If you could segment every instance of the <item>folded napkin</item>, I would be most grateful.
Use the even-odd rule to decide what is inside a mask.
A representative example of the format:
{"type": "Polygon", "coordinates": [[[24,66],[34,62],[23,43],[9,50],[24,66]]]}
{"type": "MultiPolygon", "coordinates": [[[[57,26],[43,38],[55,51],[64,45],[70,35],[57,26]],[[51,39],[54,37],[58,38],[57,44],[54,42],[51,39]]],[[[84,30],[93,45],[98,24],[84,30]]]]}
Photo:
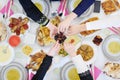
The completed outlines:
{"type": "Polygon", "coordinates": [[[29,76],[29,80],[33,80],[32,79],[34,75],[35,74],[31,72],[29,76]]]}
{"type": "MultiPolygon", "coordinates": [[[[3,14],[8,13],[10,5],[10,0],[9,0],[7,4],[8,5],[6,5],[0,10],[0,14],[1,13],[3,14]]],[[[10,8],[10,15],[14,14],[13,13],[13,12],[10,8]]]]}
{"type": "Polygon", "coordinates": [[[102,71],[98,68],[95,66],[94,67],[94,71],[93,69],[94,73],[94,74],[93,75],[92,73],[92,70],[91,73],[94,77],[94,80],[98,80],[97,79],[101,73],[102,71]]]}

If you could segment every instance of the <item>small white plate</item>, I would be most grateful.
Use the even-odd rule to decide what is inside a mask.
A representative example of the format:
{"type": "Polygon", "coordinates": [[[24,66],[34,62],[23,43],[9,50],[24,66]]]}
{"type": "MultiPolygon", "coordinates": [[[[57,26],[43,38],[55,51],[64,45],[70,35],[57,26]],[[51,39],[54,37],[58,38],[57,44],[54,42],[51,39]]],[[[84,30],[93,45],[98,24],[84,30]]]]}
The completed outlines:
{"type": "Polygon", "coordinates": [[[88,65],[93,64],[95,61],[96,60],[98,51],[97,52],[97,47],[94,43],[93,45],[93,42],[85,40],[83,41],[81,42],[83,43],[79,42],[76,46],[76,52],[78,48],[83,44],[85,44],[91,46],[94,52],[94,54],[92,58],[89,60],[84,62],[88,65]]]}
{"type": "Polygon", "coordinates": [[[120,58],[120,52],[116,54],[111,53],[108,49],[108,46],[110,42],[114,41],[120,43],[120,36],[119,36],[115,34],[111,34],[113,35],[108,35],[110,36],[106,37],[102,45],[102,49],[104,54],[108,59],[113,60],[119,60],[120,58]]]}
{"type": "MultiPolygon", "coordinates": [[[[6,76],[8,70],[13,69],[15,69],[19,71],[20,75],[20,80],[27,80],[27,72],[25,68],[20,64],[16,62],[12,62],[11,64],[5,66],[1,69],[1,73],[0,76],[1,80],[8,80],[6,78],[7,74],[6,76]]],[[[14,74],[13,73],[13,75],[14,75],[14,74]]]]}
{"type": "Polygon", "coordinates": [[[4,62],[0,61],[0,66],[4,66],[7,65],[12,62],[15,56],[14,51],[14,50],[10,45],[5,43],[1,43],[0,46],[0,47],[4,47],[6,48],[4,49],[1,48],[0,51],[0,59],[1,59],[6,56],[6,58],[10,58],[8,60],[4,60],[4,62]],[[6,55],[9,54],[5,52],[7,52],[6,49],[9,49],[11,54],[10,55],[6,55]]]}

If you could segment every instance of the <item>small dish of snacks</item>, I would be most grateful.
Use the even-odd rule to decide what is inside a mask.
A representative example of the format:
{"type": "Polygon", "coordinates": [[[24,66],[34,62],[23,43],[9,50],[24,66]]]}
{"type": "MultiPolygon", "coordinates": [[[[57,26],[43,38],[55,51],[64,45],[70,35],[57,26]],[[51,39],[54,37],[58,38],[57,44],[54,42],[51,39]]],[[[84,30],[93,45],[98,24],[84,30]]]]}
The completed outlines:
{"type": "Polygon", "coordinates": [[[50,36],[50,31],[47,27],[43,26],[42,26],[38,28],[37,33],[37,41],[40,46],[45,46],[49,45],[54,42],[54,38],[53,40],[50,36]]]}
{"type": "Polygon", "coordinates": [[[67,37],[61,32],[59,33],[57,33],[54,38],[54,39],[60,43],[61,44],[65,41],[67,37]]]}
{"type": "Polygon", "coordinates": [[[22,14],[16,13],[18,14],[14,14],[8,18],[8,25],[11,32],[16,34],[17,35],[25,34],[30,27],[30,22],[28,17],[22,14]]]}
{"type": "Polygon", "coordinates": [[[29,63],[26,67],[26,68],[31,70],[31,71],[35,73],[39,68],[42,63],[43,59],[45,58],[46,54],[43,50],[39,51],[36,51],[31,54],[29,58],[29,63]]]}
{"type": "Polygon", "coordinates": [[[85,64],[89,64],[87,65],[94,63],[97,57],[97,48],[96,47],[92,42],[88,41],[84,40],[86,41],[82,41],[82,44],[81,42],[76,45],[76,47],[77,55],[81,55],[83,58],[83,60],[87,63],[85,64]]]}

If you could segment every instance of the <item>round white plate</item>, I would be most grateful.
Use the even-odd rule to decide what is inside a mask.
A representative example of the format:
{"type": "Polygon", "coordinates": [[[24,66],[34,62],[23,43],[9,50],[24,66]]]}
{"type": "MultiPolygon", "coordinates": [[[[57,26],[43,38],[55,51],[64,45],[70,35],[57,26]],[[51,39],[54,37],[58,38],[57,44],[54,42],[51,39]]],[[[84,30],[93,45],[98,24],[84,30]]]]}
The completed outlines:
{"type": "MultiPolygon", "coordinates": [[[[5,56],[7,53],[3,52],[6,51],[6,48],[9,48],[11,52],[11,55],[9,56],[9,59],[6,61],[5,62],[0,61],[0,66],[4,66],[12,62],[15,56],[15,54],[14,54],[14,49],[9,44],[6,43],[2,43],[0,44],[0,47],[2,47],[5,46],[5,50],[2,50],[3,53],[0,53],[0,58],[4,58],[2,57],[3,54],[5,56]]],[[[1,49],[0,49],[1,50],[1,49]]],[[[1,52],[1,51],[0,52],[1,52]]]]}
{"type": "Polygon", "coordinates": [[[60,76],[61,80],[69,80],[68,76],[68,72],[71,68],[75,68],[75,67],[72,62],[69,62],[65,64],[62,68],[61,73],[60,71],[60,76]]]}
{"type": "Polygon", "coordinates": [[[111,34],[113,35],[108,35],[110,36],[106,37],[102,45],[102,49],[104,54],[108,59],[113,60],[119,60],[120,58],[120,53],[115,54],[111,53],[108,49],[108,46],[110,42],[115,41],[120,43],[120,36],[119,36],[115,34],[111,34]]]}
{"type": "MultiPolygon", "coordinates": [[[[28,16],[26,16],[26,15],[18,13],[11,15],[7,20],[7,25],[11,24],[10,23],[9,19],[10,21],[10,18],[17,18],[22,17],[22,19],[28,16]]],[[[26,32],[27,34],[28,30],[30,30],[30,21],[26,24],[28,24],[28,28],[25,32],[24,35],[26,32]]],[[[12,33],[10,28],[8,28],[11,33],[16,35],[16,33],[12,33]]],[[[20,36],[23,35],[23,34],[20,34],[20,36]]],[[[8,25],[8,27],[9,27],[9,26],[8,25]]]]}
{"type": "Polygon", "coordinates": [[[42,13],[46,15],[47,16],[49,16],[50,10],[50,5],[48,1],[46,0],[32,0],[33,3],[37,3],[36,2],[40,4],[41,5],[43,9],[42,13]]]}
{"type": "Polygon", "coordinates": [[[72,62],[69,62],[65,64],[62,68],[60,72],[60,76],[61,80],[69,80],[68,73],[68,72],[71,68],[75,68],[75,67],[72,62]]]}
{"type": "Polygon", "coordinates": [[[95,61],[97,57],[97,52],[98,54],[97,49],[97,48],[95,44],[93,44],[93,42],[85,40],[84,41],[83,40],[81,44],[81,42],[76,45],[76,52],[78,48],[83,44],[90,45],[92,48],[94,52],[94,54],[92,58],[89,60],[84,62],[88,65],[89,65],[95,62],[95,61]]]}
{"type": "MultiPolygon", "coordinates": [[[[20,80],[27,80],[27,72],[25,68],[20,64],[16,62],[12,62],[12,63],[8,65],[3,67],[1,70],[1,75],[0,73],[1,80],[7,80],[6,77],[7,71],[11,69],[15,69],[19,71],[20,75],[20,80]]],[[[13,73],[13,75],[14,75],[14,74],[13,73]]]]}

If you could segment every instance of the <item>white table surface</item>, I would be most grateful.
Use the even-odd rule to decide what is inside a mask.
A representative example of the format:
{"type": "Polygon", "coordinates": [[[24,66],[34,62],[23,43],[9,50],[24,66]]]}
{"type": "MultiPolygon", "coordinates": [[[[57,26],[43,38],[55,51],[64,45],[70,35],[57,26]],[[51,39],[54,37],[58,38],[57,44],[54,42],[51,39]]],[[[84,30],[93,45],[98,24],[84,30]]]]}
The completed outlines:
{"type": "MultiPolygon", "coordinates": [[[[52,65],[48,71],[44,79],[45,80],[60,80],[60,71],[63,65],[69,61],[70,61],[69,56],[63,57],[59,56],[55,56],[53,59],[53,61],[52,65]]],[[[21,50],[24,45],[27,45],[23,42],[19,45],[20,46],[14,49],[15,51],[15,56],[16,54],[14,61],[21,63],[23,66],[27,66],[26,65],[28,62],[28,56],[24,55],[21,50]]],[[[96,66],[100,69],[102,70],[105,63],[111,61],[105,57],[101,49],[101,45],[97,47],[98,51],[97,55],[101,57],[97,57],[96,61],[95,62],[95,66],[96,66]]],[[[111,32],[111,31],[107,29],[102,29],[104,30],[99,31],[92,35],[86,38],[88,40],[92,40],[94,36],[98,34],[98,35],[102,36],[103,39],[106,39],[104,38],[111,34],[113,34],[113,32],[111,32]]],[[[87,18],[98,16],[100,19],[104,17],[105,19],[106,15],[103,12],[102,8],[100,13],[93,13],[89,16],[83,19],[75,21],[77,22],[75,23],[79,23],[83,21],[89,19],[87,18]]],[[[51,47],[51,44],[50,46],[42,47],[40,46],[36,43],[32,44],[29,45],[31,46],[35,46],[33,47],[32,47],[34,51],[40,50],[42,49],[46,51],[44,52],[48,52],[51,47]]],[[[29,33],[36,35],[35,32],[36,34],[36,30],[39,26],[39,25],[33,22],[32,21],[30,27],[32,28],[29,31],[29,33]]],[[[101,73],[97,80],[116,80],[109,77],[102,73],[101,73]]],[[[56,10],[58,7],[59,2],[54,2],[53,4],[52,2],[51,12],[57,11],[56,10]],[[54,7],[55,6],[57,7],[54,7]]],[[[118,14],[120,13],[119,11],[118,12],[111,14],[113,15],[118,14]]],[[[24,39],[24,35],[22,39],[23,41],[24,39]]],[[[120,59],[119,61],[116,61],[120,63],[120,59]]],[[[0,68],[2,68],[1,66],[0,68]]]]}

